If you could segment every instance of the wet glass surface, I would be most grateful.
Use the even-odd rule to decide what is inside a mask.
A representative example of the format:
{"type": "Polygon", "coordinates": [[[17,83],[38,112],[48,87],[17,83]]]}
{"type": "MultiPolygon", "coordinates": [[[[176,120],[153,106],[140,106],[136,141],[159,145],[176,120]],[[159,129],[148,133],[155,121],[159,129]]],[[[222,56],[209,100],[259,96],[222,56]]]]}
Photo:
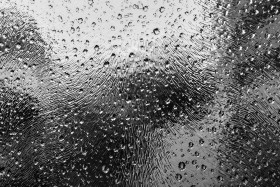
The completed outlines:
{"type": "Polygon", "coordinates": [[[170,187],[231,186],[280,186],[280,175],[279,142],[280,138],[279,53],[279,22],[280,0],[125,0],[116,1],[90,0],[1,0],[0,5],[0,186],[22,187],[27,186],[71,186],[92,187],[125,186],[170,187]]]}

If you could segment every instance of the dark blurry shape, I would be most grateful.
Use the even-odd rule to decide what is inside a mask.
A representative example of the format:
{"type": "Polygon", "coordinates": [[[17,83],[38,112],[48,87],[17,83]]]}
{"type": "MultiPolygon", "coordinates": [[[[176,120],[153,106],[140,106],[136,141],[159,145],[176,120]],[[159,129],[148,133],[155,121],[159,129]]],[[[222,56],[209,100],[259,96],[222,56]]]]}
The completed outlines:
{"type": "Polygon", "coordinates": [[[32,175],[28,172],[34,169],[33,161],[33,157],[35,157],[34,150],[34,140],[36,140],[36,124],[38,117],[38,100],[24,93],[16,92],[9,88],[5,87],[2,81],[1,82],[0,104],[1,108],[0,112],[1,124],[0,130],[1,136],[0,140],[1,146],[1,176],[2,186],[10,185],[15,186],[24,186],[30,184],[28,180],[32,180],[32,175]]]}
{"type": "Polygon", "coordinates": [[[279,36],[275,33],[279,27],[278,18],[280,2],[275,0],[267,1],[249,1],[243,0],[232,4],[231,13],[232,19],[235,23],[234,28],[234,42],[230,48],[230,55],[235,65],[232,70],[233,79],[241,92],[240,98],[237,100],[240,104],[236,106],[235,113],[227,124],[224,130],[225,135],[223,139],[225,143],[222,147],[224,157],[221,161],[227,172],[225,175],[225,184],[229,186],[238,184],[246,186],[279,186],[280,182],[279,173],[279,167],[275,164],[280,150],[278,144],[279,140],[279,125],[277,122],[279,115],[277,111],[279,107],[278,95],[279,69],[277,52],[279,36]]]}

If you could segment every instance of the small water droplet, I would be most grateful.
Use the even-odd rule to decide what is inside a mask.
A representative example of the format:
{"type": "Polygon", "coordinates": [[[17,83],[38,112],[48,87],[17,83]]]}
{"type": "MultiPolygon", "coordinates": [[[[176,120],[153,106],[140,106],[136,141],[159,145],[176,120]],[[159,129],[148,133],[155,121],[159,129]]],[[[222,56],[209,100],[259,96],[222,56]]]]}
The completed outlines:
{"type": "Polygon", "coordinates": [[[117,19],[122,19],[122,14],[118,14],[117,19]]]}
{"type": "Polygon", "coordinates": [[[185,170],[186,166],[187,165],[183,162],[179,162],[179,169],[181,170],[185,170]]]}
{"type": "Polygon", "coordinates": [[[165,7],[160,7],[159,11],[162,13],[165,11],[165,7]]]}
{"type": "Polygon", "coordinates": [[[109,167],[108,169],[105,165],[103,167],[102,165],[102,170],[106,175],[109,171],[109,167]]]}
{"type": "Polygon", "coordinates": [[[21,45],[19,44],[17,44],[16,47],[18,50],[21,49],[21,45]]]}
{"type": "Polygon", "coordinates": [[[157,35],[161,32],[160,31],[158,28],[155,28],[153,31],[154,34],[157,35]]]}
{"type": "Polygon", "coordinates": [[[144,12],[147,12],[148,10],[148,6],[144,6],[143,8],[144,12]]]}
{"type": "Polygon", "coordinates": [[[95,51],[99,51],[99,46],[97,45],[95,45],[94,49],[95,51]]]}
{"type": "Polygon", "coordinates": [[[79,18],[78,21],[79,24],[82,24],[83,22],[83,18],[79,18]]]}
{"type": "Polygon", "coordinates": [[[105,67],[108,67],[110,63],[108,62],[110,61],[105,61],[104,64],[105,67]]]}
{"type": "Polygon", "coordinates": [[[181,181],[182,179],[182,175],[178,173],[175,175],[175,177],[177,181],[181,181]]]}
{"type": "Polygon", "coordinates": [[[96,22],[92,22],[92,24],[91,24],[93,28],[96,26],[96,22]]]}

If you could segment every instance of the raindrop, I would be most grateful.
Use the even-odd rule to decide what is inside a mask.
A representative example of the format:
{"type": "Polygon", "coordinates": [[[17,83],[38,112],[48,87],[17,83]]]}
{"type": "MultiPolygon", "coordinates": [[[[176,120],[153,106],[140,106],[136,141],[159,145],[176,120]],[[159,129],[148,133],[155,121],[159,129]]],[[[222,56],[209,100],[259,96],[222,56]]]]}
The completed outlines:
{"type": "Polygon", "coordinates": [[[17,44],[16,47],[18,50],[21,49],[21,45],[19,44],[17,44]]]}
{"type": "Polygon", "coordinates": [[[93,27],[91,28],[95,28],[96,24],[96,22],[92,22],[91,26],[93,27]]]}
{"type": "Polygon", "coordinates": [[[179,162],[179,169],[181,170],[185,170],[186,168],[186,164],[183,162],[179,162]]]}
{"type": "Polygon", "coordinates": [[[79,18],[78,21],[79,24],[82,24],[83,22],[83,18],[79,18]]]}
{"type": "Polygon", "coordinates": [[[143,8],[144,12],[147,12],[148,10],[148,6],[144,6],[143,8]]]}
{"type": "Polygon", "coordinates": [[[193,142],[189,142],[189,147],[192,148],[194,146],[193,142]]]}
{"type": "Polygon", "coordinates": [[[104,67],[108,67],[110,63],[108,62],[110,61],[105,61],[104,63],[104,67]]]}
{"type": "Polygon", "coordinates": [[[118,14],[117,18],[118,20],[122,19],[122,14],[118,14]]]}
{"type": "Polygon", "coordinates": [[[165,7],[160,7],[159,11],[162,13],[165,11],[165,7]]]}
{"type": "Polygon", "coordinates": [[[99,45],[95,45],[94,49],[95,51],[99,51],[99,45]]]}
{"type": "Polygon", "coordinates": [[[206,170],[207,168],[207,166],[203,164],[201,166],[202,170],[206,170]]]}
{"type": "Polygon", "coordinates": [[[105,165],[103,167],[102,165],[102,170],[106,175],[109,171],[109,167],[108,169],[105,165]]]}
{"type": "Polygon", "coordinates": [[[181,181],[182,179],[182,175],[178,173],[175,175],[175,177],[177,181],[181,181]]]}
{"type": "Polygon", "coordinates": [[[161,32],[160,31],[158,28],[155,28],[153,31],[154,34],[157,35],[161,32]]]}

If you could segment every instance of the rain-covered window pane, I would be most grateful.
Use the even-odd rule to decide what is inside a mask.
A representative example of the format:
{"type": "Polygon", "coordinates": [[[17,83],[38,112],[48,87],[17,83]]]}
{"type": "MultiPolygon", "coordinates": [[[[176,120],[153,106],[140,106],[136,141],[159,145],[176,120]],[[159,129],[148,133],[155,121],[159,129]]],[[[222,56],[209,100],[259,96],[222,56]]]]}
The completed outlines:
{"type": "Polygon", "coordinates": [[[7,187],[138,187],[165,187],[252,186],[269,187],[280,186],[280,91],[280,57],[279,28],[280,0],[0,0],[0,186],[7,187]]]}

